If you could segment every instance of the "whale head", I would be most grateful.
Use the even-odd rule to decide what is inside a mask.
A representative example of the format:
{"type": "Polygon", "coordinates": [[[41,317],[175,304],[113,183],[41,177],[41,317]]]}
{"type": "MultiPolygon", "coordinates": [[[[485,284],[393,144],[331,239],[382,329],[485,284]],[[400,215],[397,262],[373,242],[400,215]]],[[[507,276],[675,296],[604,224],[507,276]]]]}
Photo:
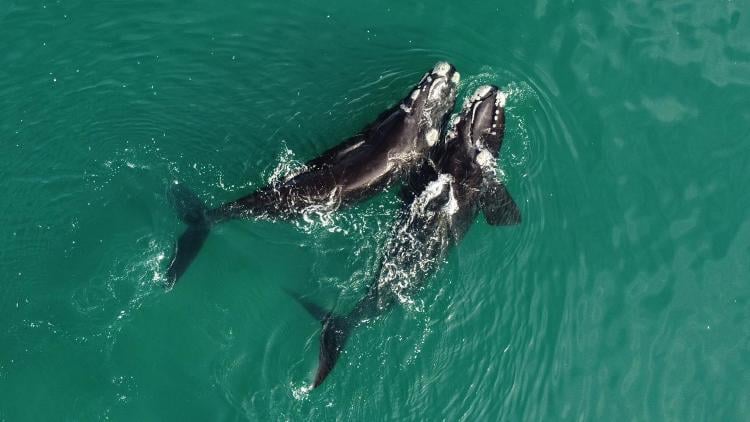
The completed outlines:
{"type": "Polygon", "coordinates": [[[473,189],[464,190],[464,194],[478,205],[490,225],[512,225],[521,223],[521,212],[502,181],[496,167],[501,145],[503,140],[505,119],[504,112],[507,95],[494,86],[487,85],[479,88],[465,102],[461,112],[453,118],[445,138],[445,148],[441,149],[443,153],[440,162],[445,170],[461,180],[460,186],[468,186],[473,189]]]}
{"type": "Polygon", "coordinates": [[[465,143],[467,147],[475,149],[480,153],[490,153],[495,159],[498,155],[503,137],[505,119],[504,111],[507,95],[492,85],[485,85],[480,87],[465,101],[461,113],[452,121],[447,138],[451,140],[458,139],[465,143]]]}
{"type": "Polygon", "coordinates": [[[443,171],[447,171],[470,185],[480,185],[484,179],[496,178],[496,164],[504,132],[504,110],[506,95],[495,86],[487,85],[480,87],[469,97],[465,100],[461,112],[453,116],[445,137],[444,145],[438,149],[437,155],[443,171]]]}
{"type": "Polygon", "coordinates": [[[425,149],[434,146],[440,138],[444,126],[454,107],[460,75],[454,66],[446,62],[438,62],[433,69],[425,74],[411,93],[401,102],[400,107],[407,115],[406,121],[410,130],[414,131],[417,146],[425,149]]]}

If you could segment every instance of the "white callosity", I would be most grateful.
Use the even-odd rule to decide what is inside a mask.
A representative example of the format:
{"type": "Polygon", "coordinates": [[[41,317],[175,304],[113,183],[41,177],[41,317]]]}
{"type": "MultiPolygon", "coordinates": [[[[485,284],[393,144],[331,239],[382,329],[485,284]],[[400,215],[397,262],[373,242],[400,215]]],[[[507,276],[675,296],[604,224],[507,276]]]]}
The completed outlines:
{"type": "Polygon", "coordinates": [[[428,96],[428,99],[433,101],[438,99],[442,96],[447,84],[446,78],[441,78],[433,82],[428,96]]]}
{"type": "Polygon", "coordinates": [[[420,117],[420,125],[424,137],[424,141],[430,146],[434,146],[437,142],[439,138],[442,121],[442,116],[436,116],[436,110],[440,110],[444,106],[448,98],[452,99],[455,95],[456,84],[460,79],[458,72],[454,72],[449,82],[448,76],[452,68],[448,63],[442,62],[436,65],[431,73],[425,80],[429,83],[424,85],[418,95],[423,95],[423,91],[427,93],[427,101],[434,104],[430,107],[425,107],[420,117]]]}
{"type": "Polygon", "coordinates": [[[445,62],[438,62],[433,69],[433,73],[437,75],[445,77],[449,73],[451,69],[451,65],[449,63],[445,62]]]}
{"type": "Polygon", "coordinates": [[[478,88],[475,92],[472,98],[472,101],[478,101],[486,97],[493,88],[492,86],[488,85],[483,85],[478,88]]]}
{"type": "Polygon", "coordinates": [[[501,91],[496,92],[495,107],[495,113],[492,128],[491,134],[496,136],[497,132],[496,131],[499,125],[500,114],[502,110],[505,106],[507,98],[507,94],[501,91]]]}

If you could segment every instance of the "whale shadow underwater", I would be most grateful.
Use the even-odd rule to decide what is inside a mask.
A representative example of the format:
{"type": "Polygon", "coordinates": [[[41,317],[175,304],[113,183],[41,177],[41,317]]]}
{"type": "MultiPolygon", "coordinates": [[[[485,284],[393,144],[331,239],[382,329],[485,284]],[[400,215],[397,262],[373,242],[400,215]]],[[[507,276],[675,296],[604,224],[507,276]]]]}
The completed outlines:
{"type": "Polygon", "coordinates": [[[311,209],[331,212],[372,197],[397,181],[403,180],[421,166],[437,143],[455,103],[456,91],[460,76],[453,65],[439,61],[405,98],[381,114],[358,133],[306,163],[302,172],[282,181],[272,183],[236,200],[208,210],[199,198],[182,184],[171,185],[167,195],[179,218],[187,227],[177,240],[165,277],[167,287],[171,288],[182,276],[196,257],[214,225],[232,219],[272,218],[286,220],[296,218],[311,209]]]}
{"type": "Polygon", "coordinates": [[[506,95],[494,86],[482,86],[469,98],[441,141],[430,153],[429,159],[409,177],[402,192],[405,203],[387,241],[376,274],[366,293],[347,314],[334,314],[288,290],[322,325],[319,346],[319,361],[312,388],[319,386],[332,371],[349,337],[356,328],[382,314],[419,289],[427,278],[433,274],[444,260],[450,248],[458,243],[481,211],[490,225],[515,225],[521,222],[521,213],[505,186],[497,177],[496,164],[503,138],[505,118],[504,113],[506,95]]]}

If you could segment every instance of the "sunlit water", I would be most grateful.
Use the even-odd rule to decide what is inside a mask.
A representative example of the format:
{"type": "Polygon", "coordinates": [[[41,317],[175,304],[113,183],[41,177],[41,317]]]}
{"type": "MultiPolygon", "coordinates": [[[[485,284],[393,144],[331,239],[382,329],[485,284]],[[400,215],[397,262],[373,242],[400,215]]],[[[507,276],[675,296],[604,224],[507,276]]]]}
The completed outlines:
{"type": "Polygon", "coordinates": [[[356,3],[336,1],[253,4],[249,2],[1,2],[0,11],[0,176],[3,182],[0,305],[0,420],[746,420],[750,411],[750,301],[747,173],[750,168],[750,27],[747,1],[537,1],[531,2],[356,3]],[[192,187],[202,199],[214,206],[299,170],[304,162],[349,136],[398,99],[438,60],[451,60],[463,75],[458,104],[479,85],[494,82],[509,93],[506,134],[500,166],[525,219],[520,227],[490,228],[481,217],[409,306],[398,307],[356,330],[334,372],[318,390],[308,388],[317,365],[319,324],[284,292],[285,287],[342,313],[355,304],[371,281],[398,210],[396,190],[337,214],[313,213],[296,222],[230,222],[214,229],[200,255],[173,291],[160,287],[171,248],[182,227],[166,199],[167,186],[177,180],[192,187]]]}

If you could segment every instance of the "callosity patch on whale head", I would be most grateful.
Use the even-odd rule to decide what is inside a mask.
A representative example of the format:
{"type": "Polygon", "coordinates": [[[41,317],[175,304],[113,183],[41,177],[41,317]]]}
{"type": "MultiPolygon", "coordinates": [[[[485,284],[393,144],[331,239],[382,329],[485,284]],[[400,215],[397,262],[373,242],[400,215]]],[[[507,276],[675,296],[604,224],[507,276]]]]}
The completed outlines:
{"type": "Polygon", "coordinates": [[[460,77],[454,66],[446,62],[439,62],[424,76],[415,89],[404,101],[400,108],[411,116],[411,123],[416,125],[418,143],[430,148],[436,144],[449,115],[454,107],[457,89],[460,77]]]}
{"type": "Polygon", "coordinates": [[[440,97],[452,95],[455,102],[455,91],[457,86],[460,81],[460,75],[456,70],[454,66],[446,62],[440,62],[435,65],[428,78],[431,84],[428,88],[428,98],[433,101],[440,98],[440,97]]]}
{"type": "Polygon", "coordinates": [[[472,97],[472,101],[478,101],[487,98],[489,95],[493,93],[493,90],[497,90],[496,88],[490,85],[483,85],[476,89],[476,90],[472,97]]]}
{"type": "Polygon", "coordinates": [[[450,63],[444,62],[438,62],[434,67],[432,71],[433,74],[441,76],[448,76],[448,74],[455,71],[455,69],[450,63]]]}

